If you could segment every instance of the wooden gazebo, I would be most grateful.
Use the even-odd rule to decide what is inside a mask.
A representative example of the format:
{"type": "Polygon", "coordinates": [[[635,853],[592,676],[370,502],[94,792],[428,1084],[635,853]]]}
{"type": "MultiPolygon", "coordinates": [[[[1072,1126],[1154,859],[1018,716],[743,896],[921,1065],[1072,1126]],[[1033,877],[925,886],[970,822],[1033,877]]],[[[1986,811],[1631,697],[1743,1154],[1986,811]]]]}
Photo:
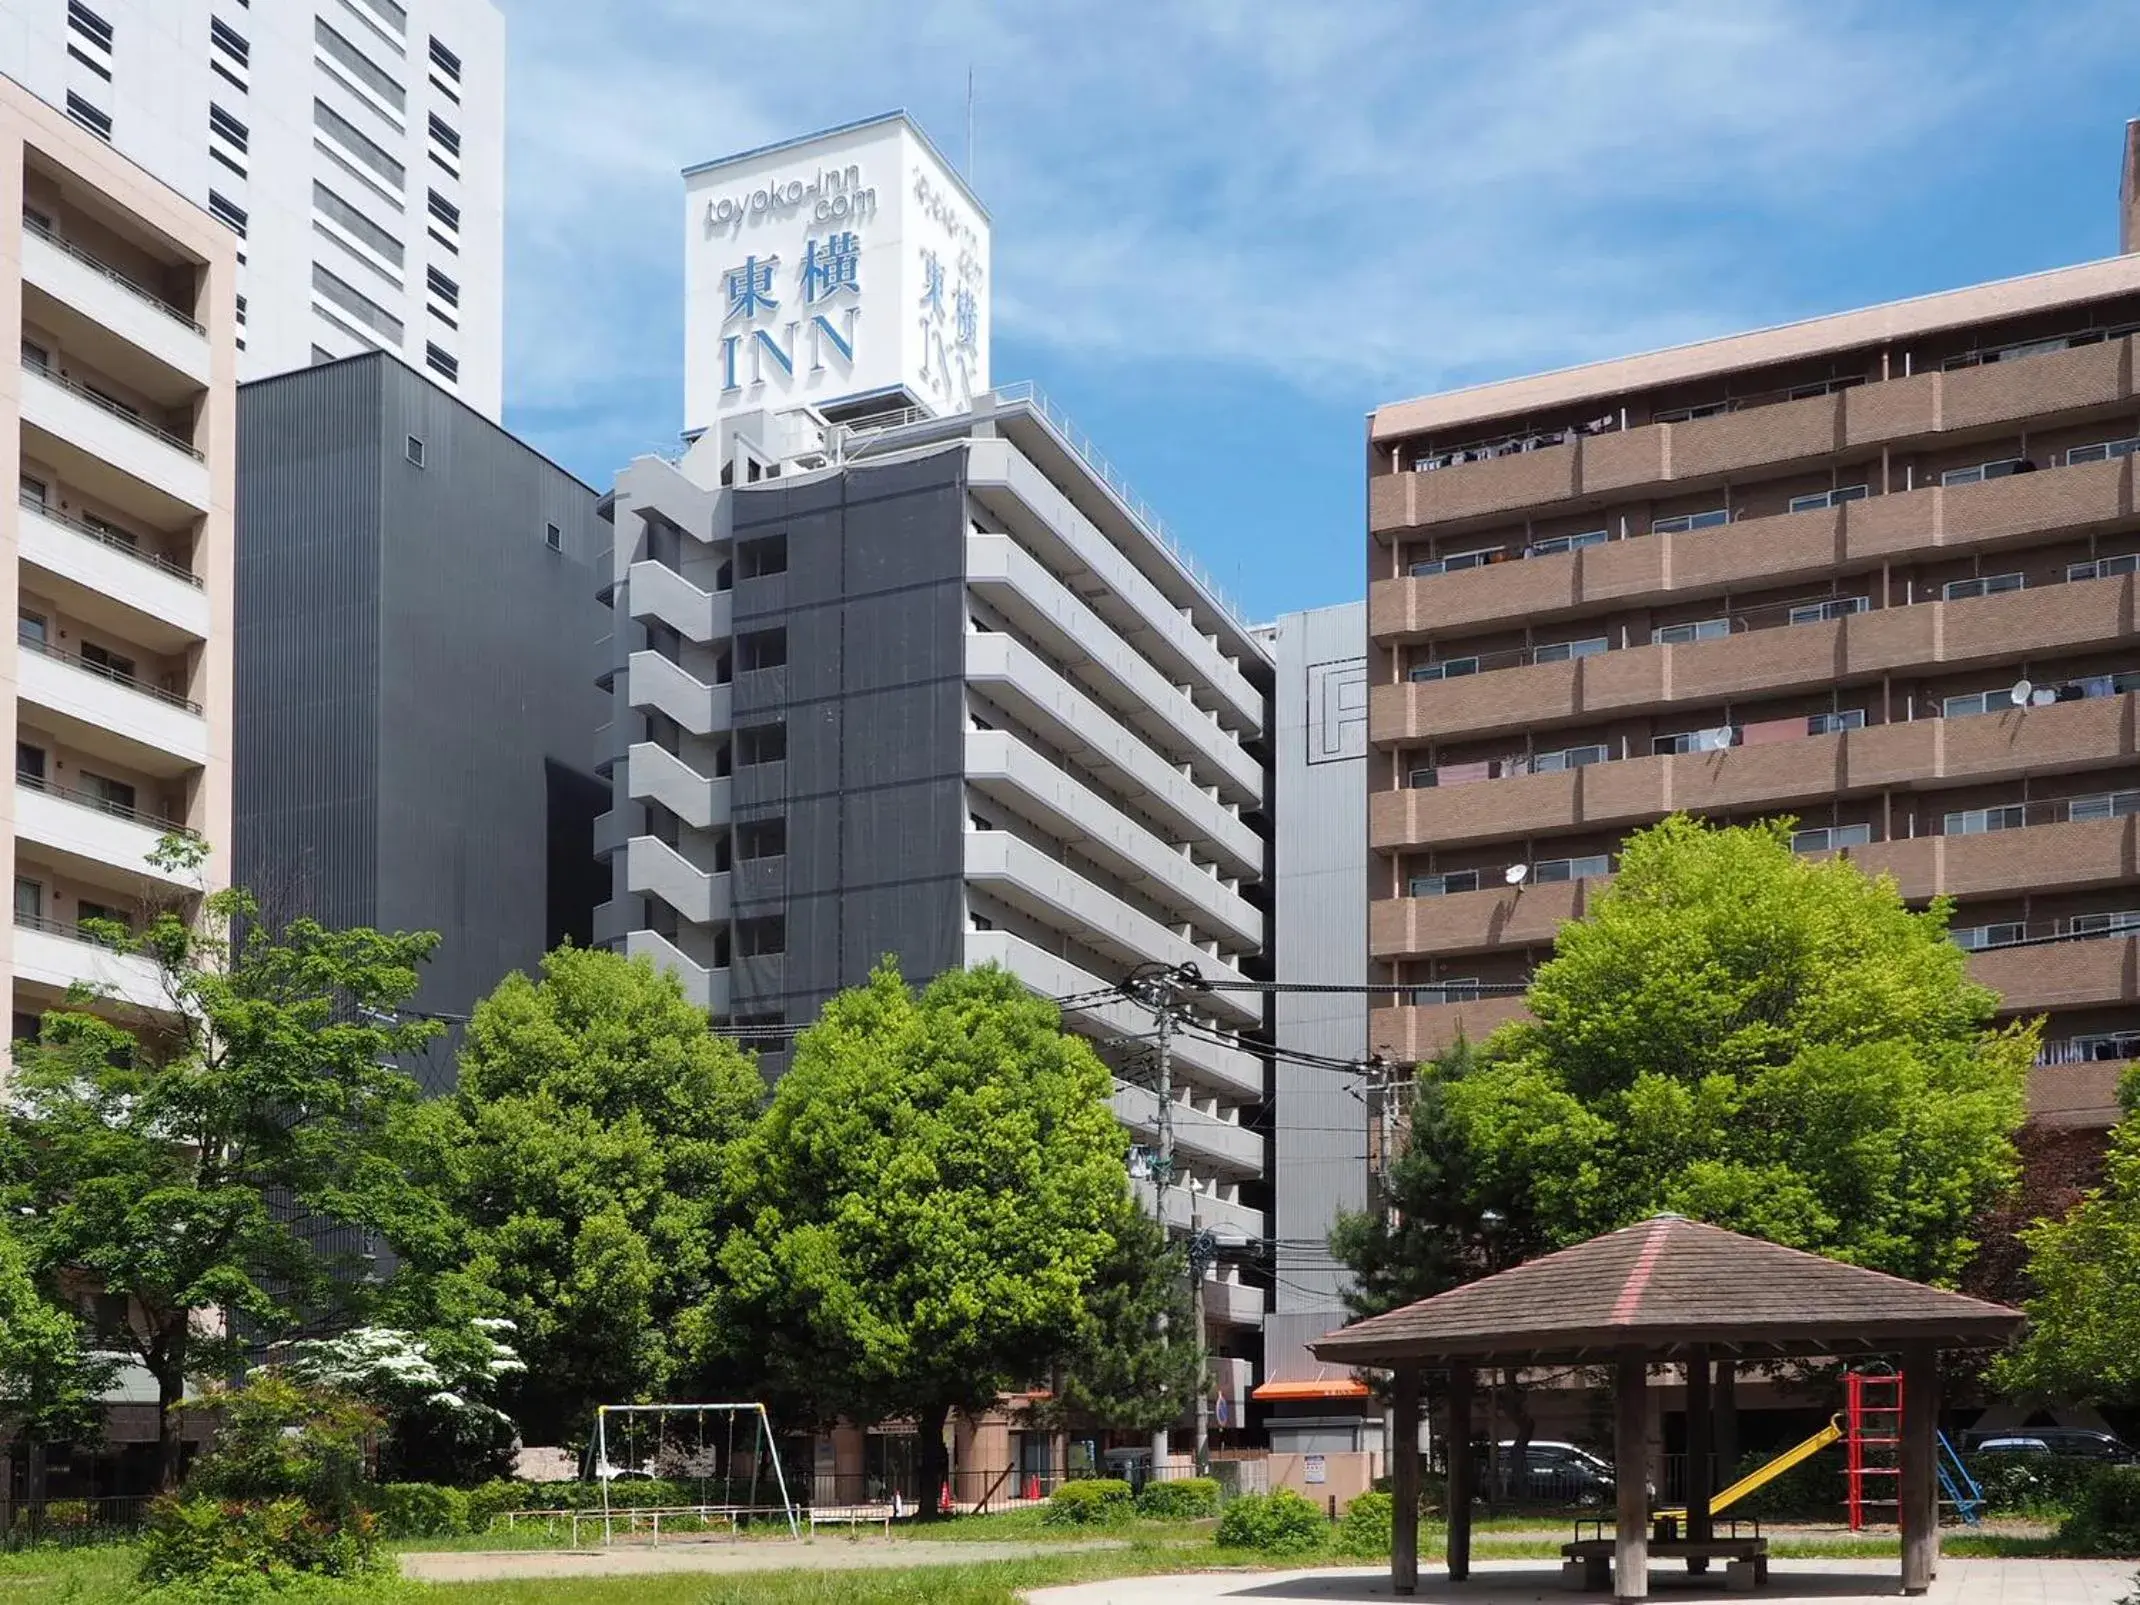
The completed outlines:
{"type": "MultiPolygon", "coordinates": [[[[1672,1363],[1686,1368],[1689,1449],[1712,1440],[1709,1405],[1713,1366],[1751,1359],[1895,1355],[1903,1373],[1899,1504],[1904,1592],[1924,1593],[1936,1569],[1938,1504],[1936,1442],[1940,1352],[2000,1348],[2021,1329],[2021,1312],[1669,1215],[1662,1215],[1348,1327],[1309,1345],[1321,1360],[1393,1372],[1392,1484],[1396,1508],[1391,1583],[1399,1595],[1416,1591],[1420,1470],[1418,1430],[1422,1372],[1446,1371],[1449,1379],[1447,1564],[1452,1581],[1468,1577],[1472,1490],[1471,1406],[1475,1368],[1579,1364],[1611,1367],[1616,1379],[1614,1462],[1618,1496],[1612,1592],[1624,1601],[1648,1594],[1649,1532],[1646,1388],[1649,1366],[1672,1363]]],[[[1709,1537],[1710,1456],[1689,1452],[1686,1524],[1692,1540],[1709,1537]]]]}

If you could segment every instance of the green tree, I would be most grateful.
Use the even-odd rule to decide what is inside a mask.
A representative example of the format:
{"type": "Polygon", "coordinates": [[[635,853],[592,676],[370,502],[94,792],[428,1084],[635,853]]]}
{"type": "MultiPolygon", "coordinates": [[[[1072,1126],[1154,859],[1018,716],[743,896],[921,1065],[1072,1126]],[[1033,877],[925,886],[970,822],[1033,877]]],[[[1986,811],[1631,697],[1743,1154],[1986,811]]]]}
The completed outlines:
{"type": "Polygon", "coordinates": [[[1073,1344],[1061,1358],[1049,1405],[1032,1412],[1035,1425],[1062,1426],[1075,1417],[1121,1430],[1151,1432],[1174,1425],[1190,1410],[1205,1381],[1205,1353],[1197,1341],[1186,1249],[1126,1196],[1108,1228],[1113,1245],[1096,1265],[1083,1293],[1084,1315],[1073,1344]]]}
{"type": "MultiPolygon", "coordinates": [[[[46,1446],[95,1436],[100,1426],[98,1394],[110,1384],[117,1367],[90,1348],[84,1328],[72,1313],[45,1298],[32,1278],[27,1254],[0,1213],[0,1443],[13,1437],[27,1453],[27,1500],[33,1524],[42,1518],[46,1446]]],[[[0,1210],[5,1208],[4,1192],[0,1192],[0,1210]]]]}
{"type": "MultiPolygon", "coordinates": [[[[2036,1025],[1992,1026],[1996,995],[1966,978],[1964,954],[1946,937],[1947,905],[1908,911],[1890,878],[1870,878],[1847,860],[1811,861],[1791,853],[1788,821],[1718,829],[1678,816],[1628,839],[1616,880],[1595,899],[1589,919],[1565,926],[1525,1000],[1534,1019],[1496,1032],[1467,1074],[1423,1078],[1424,1117],[1414,1137],[1424,1201],[1439,1198],[1464,1232],[1490,1208],[1527,1251],[1568,1244],[1665,1209],[1902,1276],[1948,1283],[1970,1259],[1972,1222],[2011,1180],[2036,1025]]],[[[1466,1270],[1461,1253],[1418,1269],[1420,1291],[1466,1270]]],[[[1359,1262],[1387,1295],[1411,1273],[1361,1255],[1359,1262]]],[[[1390,1242],[1371,1231],[1338,1241],[1353,1251],[1390,1242]]]]}
{"type": "Polygon", "coordinates": [[[376,1234],[393,1243],[438,1248],[442,1223],[434,1206],[406,1182],[387,1145],[389,1126],[419,1090],[392,1062],[418,1049],[436,1027],[394,1016],[414,991],[436,936],[328,929],[306,918],[273,929],[245,890],[227,889],[207,896],[195,920],[178,907],[157,912],[137,935],[113,923],[98,934],[152,964],[168,1004],[123,1026],[104,1016],[120,1006],[87,998],[46,1018],[40,1043],[19,1045],[6,1116],[20,1170],[12,1189],[23,1239],[40,1280],[72,1275],[124,1303],[125,1318],[97,1336],[98,1344],[140,1361],[159,1385],[159,1486],[174,1487],[179,1469],[178,1405],[188,1375],[228,1372],[252,1338],[279,1335],[303,1322],[330,1320],[374,1291],[358,1251],[334,1247],[376,1234]]]}
{"type": "Polygon", "coordinates": [[[706,1347],[735,1361],[755,1359],[779,1395],[805,1401],[820,1419],[914,1419],[925,1511],[945,1474],[944,1428],[951,1411],[986,1409],[1005,1388],[1045,1378],[1087,1321],[1086,1290],[1113,1248],[1124,1197],[1126,1137],[1110,1112],[1111,1077],[1086,1043],[1061,1031],[1057,1010],[998,967],[944,973],[917,996],[887,961],[865,985],[837,996],[797,1041],[793,1062],[734,1168],[736,1221],[720,1251],[721,1278],[699,1326],[706,1347]]]}
{"type": "Polygon", "coordinates": [[[494,1291],[526,1367],[510,1395],[529,1441],[554,1443],[586,1427],[597,1404],[657,1397],[675,1381],[679,1357],[672,1332],[680,1313],[703,1300],[717,1236],[715,1220],[729,1154],[764,1100],[764,1085],[751,1059],[713,1032],[676,981],[646,960],[566,946],[544,957],[541,979],[510,975],[474,1010],[460,1058],[457,1092],[416,1110],[408,1125],[410,1164],[462,1220],[468,1275],[494,1291]]]}

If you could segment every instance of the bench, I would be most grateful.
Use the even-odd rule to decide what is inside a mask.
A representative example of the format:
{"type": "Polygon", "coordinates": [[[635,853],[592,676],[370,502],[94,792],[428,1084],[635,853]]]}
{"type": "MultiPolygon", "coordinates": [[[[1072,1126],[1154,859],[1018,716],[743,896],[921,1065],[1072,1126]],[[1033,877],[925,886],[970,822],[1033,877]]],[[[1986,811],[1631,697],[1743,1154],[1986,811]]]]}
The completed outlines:
{"type": "MultiPolygon", "coordinates": [[[[1652,1534],[1648,1542],[1648,1556],[1652,1562],[1684,1558],[1690,1572],[1706,1571],[1711,1560],[1724,1560],[1726,1588],[1736,1591],[1750,1591],[1768,1582],[1768,1541],[1757,1533],[1744,1535],[1733,1533],[1698,1541],[1689,1538],[1652,1534]]],[[[1611,1568],[1617,1540],[1602,1534],[1602,1523],[1598,1523],[1598,1536],[1582,1538],[1579,1523],[1577,1539],[1562,1546],[1564,1586],[1599,1592],[1611,1586],[1611,1568]]]]}

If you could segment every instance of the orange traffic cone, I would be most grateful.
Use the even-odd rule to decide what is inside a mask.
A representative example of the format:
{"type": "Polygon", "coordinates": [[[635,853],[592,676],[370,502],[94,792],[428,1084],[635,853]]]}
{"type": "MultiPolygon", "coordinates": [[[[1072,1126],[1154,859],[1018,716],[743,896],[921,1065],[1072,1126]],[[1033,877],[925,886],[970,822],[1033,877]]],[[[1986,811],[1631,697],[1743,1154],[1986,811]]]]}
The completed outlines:
{"type": "Polygon", "coordinates": [[[1042,1498],[1040,1480],[1036,1474],[1029,1474],[1026,1482],[1025,1497],[1028,1501],[1036,1502],[1042,1498]]]}

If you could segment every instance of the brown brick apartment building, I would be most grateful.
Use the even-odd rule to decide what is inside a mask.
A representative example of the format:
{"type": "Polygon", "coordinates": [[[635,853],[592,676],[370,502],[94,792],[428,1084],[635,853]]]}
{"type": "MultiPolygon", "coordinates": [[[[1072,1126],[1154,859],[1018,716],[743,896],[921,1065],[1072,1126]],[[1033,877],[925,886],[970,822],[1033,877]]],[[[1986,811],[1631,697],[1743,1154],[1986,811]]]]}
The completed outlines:
{"type": "Polygon", "coordinates": [[[1837,851],[1896,877],[1908,898],[1956,897],[1955,933],[2008,1014],[2048,1016],[2031,1104],[2046,1125],[2094,1125],[2113,1118],[2116,1076],[2140,1051],[2140,500],[2139,254],[1740,336],[1385,406],[1371,417],[1369,458],[1370,954],[1378,979],[1413,988],[1371,1015],[1372,1047],[1410,1059],[1518,1015],[1523,981],[1610,873],[1624,834],[1679,809],[1726,822],[1795,814],[1801,851],[1837,851]]]}

